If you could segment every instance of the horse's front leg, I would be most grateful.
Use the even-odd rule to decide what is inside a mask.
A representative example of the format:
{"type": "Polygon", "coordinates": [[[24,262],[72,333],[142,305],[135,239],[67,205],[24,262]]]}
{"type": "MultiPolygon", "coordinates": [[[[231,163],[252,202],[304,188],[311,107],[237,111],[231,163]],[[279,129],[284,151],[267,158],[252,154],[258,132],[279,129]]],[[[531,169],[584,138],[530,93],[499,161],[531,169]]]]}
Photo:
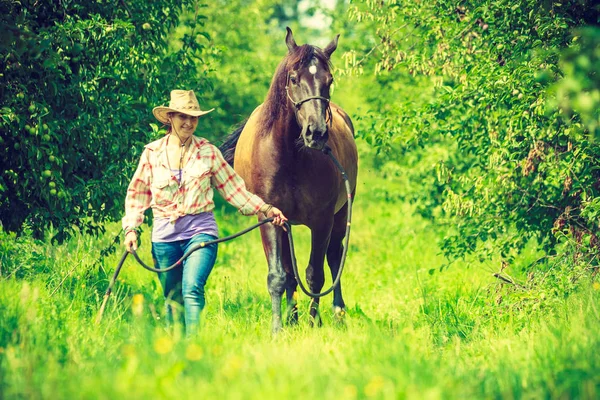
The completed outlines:
{"type": "MultiPolygon", "coordinates": [[[[290,253],[289,240],[287,234],[282,234],[282,261],[284,269],[286,273],[286,278],[285,289],[287,301],[286,320],[289,325],[294,325],[298,323],[298,310],[297,299],[298,295],[297,290],[297,282],[294,275],[293,268],[293,263],[296,263],[295,255],[290,253]]],[[[289,228],[291,231],[291,226],[289,228]]]]}
{"type": "Polygon", "coordinates": [[[282,314],[281,310],[282,296],[285,289],[286,277],[281,258],[282,240],[283,229],[270,224],[265,224],[260,227],[263,246],[268,264],[268,277],[267,282],[272,304],[272,333],[276,335],[282,328],[282,314]]]}
{"type": "MultiPolygon", "coordinates": [[[[311,230],[311,252],[309,262],[306,271],[306,279],[311,292],[318,294],[324,286],[324,260],[327,248],[329,243],[331,230],[331,224],[327,224],[327,226],[311,230]]],[[[311,302],[310,308],[311,324],[316,324],[321,327],[322,323],[319,313],[319,298],[313,298],[311,302]]]]}

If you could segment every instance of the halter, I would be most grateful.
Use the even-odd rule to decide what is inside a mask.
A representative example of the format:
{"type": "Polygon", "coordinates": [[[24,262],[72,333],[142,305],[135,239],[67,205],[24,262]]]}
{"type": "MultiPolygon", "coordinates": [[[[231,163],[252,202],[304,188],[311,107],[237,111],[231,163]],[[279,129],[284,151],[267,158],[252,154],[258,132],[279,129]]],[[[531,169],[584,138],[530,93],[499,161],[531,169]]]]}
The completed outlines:
{"type": "Polygon", "coordinates": [[[321,100],[327,102],[326,115],[326,123],[331,125],[332,121],[332,113],[330,103],[330,99],[325,97],[319,96],[310,96],[298,101],[294,101],[294,99],[290,96],[288,83],[290,79],[289,73],[288,75],[285,88],[286,94],[288,98],[292,103],[296,109],[296,111],[300,110],[301,105],[309,101],[314,100],[321,100]]]}

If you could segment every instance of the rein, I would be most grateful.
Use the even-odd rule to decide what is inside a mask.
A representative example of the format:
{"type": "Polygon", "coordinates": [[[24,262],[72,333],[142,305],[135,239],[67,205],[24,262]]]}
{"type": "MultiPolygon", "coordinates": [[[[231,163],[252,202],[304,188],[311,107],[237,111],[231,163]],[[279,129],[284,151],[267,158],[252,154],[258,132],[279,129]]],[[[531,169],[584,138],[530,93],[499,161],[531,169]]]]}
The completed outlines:
{"type": "MultiPolygon", "coordinates": [[[[305,294],[314,299],[322,297],[328,294],[332,291],[339,285],[344,267],[349,241],[351,221],[352,201],[349,180],[343,168],[337,159],[333,155],[330,147],[326,145],[321,151],[331,159],[341,173],[346,188],[348,205],[346,232],[345,233],[345,243],[343,249],[338,272],[336,277],[330,288],[324,292],[318,293],[313,293],[306,289],[300,278],[296,261],[291,227],[287,222],[284,225],[287,230],[288,239],[292,263],[292,267],[295,278],[301,289],[305,294]]],[[[247,233],[262,225],[274,221],[273,217],[263,220],[237,233],[221,238],[197,244],[188,250],[180,259],[170,266],[164,269],[159,269],[151,267],[141,260],[136,251],[132,249],[132,253],[137,262],[144,268],[152,272],[163,273],[178,267],[194,252],[199,249],[215,243],[225,242],[234,239],[247,233]]],[[[95,321],[97,325],[102,318],[110,294],[129,252],[126,250],[123,254],[115,270],[104,296],[103,301],[95,321]]]]}

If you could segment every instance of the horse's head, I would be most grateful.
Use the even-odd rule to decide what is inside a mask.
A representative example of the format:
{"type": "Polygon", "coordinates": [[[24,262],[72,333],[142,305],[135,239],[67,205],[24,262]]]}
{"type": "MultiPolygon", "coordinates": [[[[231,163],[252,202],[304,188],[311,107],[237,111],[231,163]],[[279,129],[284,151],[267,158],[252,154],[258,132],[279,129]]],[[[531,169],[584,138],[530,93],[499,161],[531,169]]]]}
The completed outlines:
{"type": "Polygon", "coordinates": [[[330,57],[337,47],[339,34],[322,50],[316,47],[308,45],[298,46],[293,38],[292,31],[287,27],[286,43],[289,50],[288,58],[286,91],[288,100],[293,106],[298,124],[301,128],[301,136],[305,146],[319,150],[324,147],[328,139],[328,124],[331,120],[331,110],[329,106],[330,94],[330,89],[333,79],[330,69],[330,57]]]}

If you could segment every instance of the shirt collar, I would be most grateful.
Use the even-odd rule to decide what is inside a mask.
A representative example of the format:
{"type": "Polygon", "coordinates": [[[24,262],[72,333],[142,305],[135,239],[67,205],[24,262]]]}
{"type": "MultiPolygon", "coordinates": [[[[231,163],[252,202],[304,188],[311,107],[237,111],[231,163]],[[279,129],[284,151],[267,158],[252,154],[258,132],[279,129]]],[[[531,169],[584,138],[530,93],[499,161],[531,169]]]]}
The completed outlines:
{"type": "MultiPolygon", "coordinates": [[[[167,134],[165,136],[157,140],[152,142],[145,146],[148,149],[156,152],[156,157],[164,167],[168,169],[168,163],[166,150],[167,148],[167,134]]],[[[206,139],[193,135],[191,138],[192,142],[188,151],[192,150],[194,153],[186,167],[192,165],[195,159],[199,158],[198,154],[202,146],[210,142],[206,139]]]]}

